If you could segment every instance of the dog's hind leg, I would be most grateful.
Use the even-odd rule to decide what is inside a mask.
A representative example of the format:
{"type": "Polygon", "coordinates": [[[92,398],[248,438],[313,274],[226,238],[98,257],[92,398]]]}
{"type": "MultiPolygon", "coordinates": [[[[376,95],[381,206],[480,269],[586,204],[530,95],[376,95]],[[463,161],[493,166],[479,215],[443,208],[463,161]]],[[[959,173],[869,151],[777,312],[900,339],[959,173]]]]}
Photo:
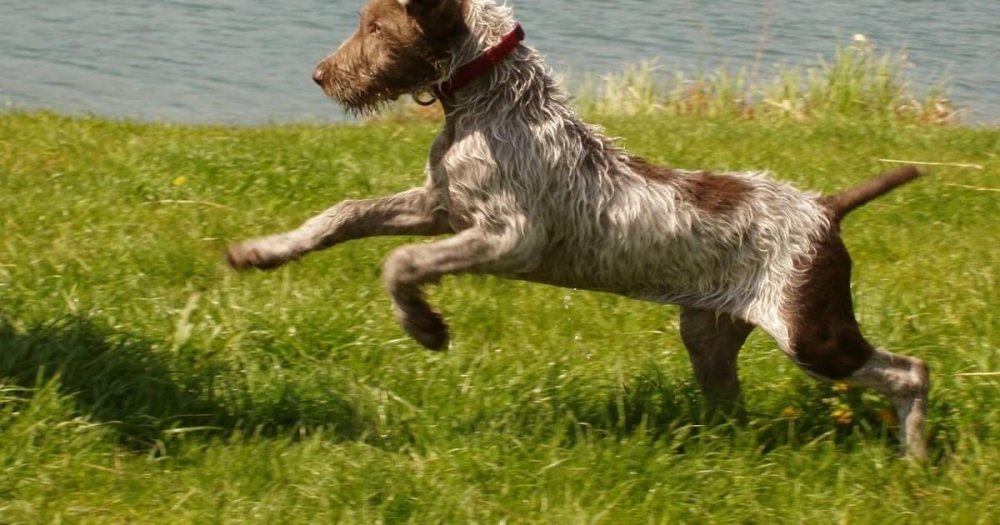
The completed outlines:
{"type": "Polygon", "coordinates": [[[814,258],[804,272],[804,280],[790,296],[791,304],[786,308],[792,321],[789,326],[790,348],[786,349],[799,365],[814,376],[832,380],[842,380],[850,384],[873,389],[889,398],[896,410],[900,423],[900,437],[907,455],[916,459],[926,458],[924,430],[929,383],[928,367],[919,359],[890,353],[873,347],[863,336],[854,315],[850,287],[851,260],[840,238],[832,233],[821,241],[814,258]]]}
{"type": "Polygon", "coordinates": [[[696,378],[705,398],[713,408],[728,412],[740,410],[742,401],[740,385],[737,372],[737,359],[739,351],[753,328],[752,324],[715,311],[688,307],[682,307],[680,317],[680,326],[681,336],[690,358],[696,378]]]}
{"type": "Polygon", "coordinates": [[[793,339],[792,356],[800,366],[812,375],[822,379],[844,381],[851,385],[872,389],[886,396],[894,406],[900,423],[900,438],[907,456],[924,460],[926,453],[924,429],[929,386],[929,374],[927,365],[920,359],[891,353],[872,346],[864,339],[853,317],[837,317],[812,320],[807,329],[799,326],[793,339]]]}
{"type": "Polygon", "coordinates": [[[863,337],[853,319],[835,318],[814,321],[808,332],[795,336],[793,346],[793,356],[801,367],[813,375],[825,379],[846,381],[849,385],[870,388],[886,396],[894,406],[900,423],[900,438],[907,456],[923,460],[927,455],[924,432],[929,385],[929,374],[927,365],[920,359],[891,353],[871,346],[863,337]]]}
{"type": "Polygon", "coordinates": [[[925,459],[927,455],[925,433],[926,412],[929,386],[929,369],[923,360],[891,353],[877,348],[870,359],[859,369],[847,378],[848,383],[873,389],[885,395],[893,403],[899,422],[900,439],[907,456],[920,460],[925,459]]]}
{"type": "Polygon", "coordinates": [[[416,188],[392,196],[365,200],[349,200],[343,201],[307,221],[298,228],[284,233],[258,238],[231,245],[227,252],[228,263],[235,269],[242,270],[251,268],[272,269],[299,258],[312,251],[323,249],[351,240],[374,236],[397,235],[438,235],[452,232],[446,213],[435,208],[435,202],[425,188],[416,188]]]}

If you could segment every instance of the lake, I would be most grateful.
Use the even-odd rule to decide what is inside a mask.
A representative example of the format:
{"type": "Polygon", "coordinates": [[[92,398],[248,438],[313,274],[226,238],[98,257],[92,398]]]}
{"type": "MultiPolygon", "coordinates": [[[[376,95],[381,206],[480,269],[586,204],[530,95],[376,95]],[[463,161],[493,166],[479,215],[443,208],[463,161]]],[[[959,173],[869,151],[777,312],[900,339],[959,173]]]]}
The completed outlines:
{"type": "MultiPolygon", "coordinates": [[[[74,0],[50,1],[0,0],[0,104],[16,108],[44,108],[61,112],[173,122],[250,124],[268,122],[344,120],[344,111],[325,99],[309,78],[314,64],[354,30],[360,0],[74,0]]],[[[944,78],[950,81],[953,101],[969,109],[973,122],[1000,123],[1000,0],[781,0],[765,1],[627,0],[612,2],[589,0],[509,0],[528,34],[528,43],[541,51],[556,70],[581,76],[618,71],[625,64],[656,58],[663,70],[705,71],[721,64],[748,65],[763,48],[763,64],[794,64],[831,56],[836,43],[862,33],[883,50],[906,49],[915,67],[911,75],[919,91],[944,78]]]]}

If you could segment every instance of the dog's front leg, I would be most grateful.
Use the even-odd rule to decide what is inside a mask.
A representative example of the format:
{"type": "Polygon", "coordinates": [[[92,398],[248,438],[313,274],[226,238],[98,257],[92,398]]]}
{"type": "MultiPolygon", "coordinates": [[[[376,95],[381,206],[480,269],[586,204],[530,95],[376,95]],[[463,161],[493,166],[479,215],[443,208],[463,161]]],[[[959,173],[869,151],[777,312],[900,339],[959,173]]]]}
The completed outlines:
{"type": "Polygon", "coordinates": [[[252,268],[272,269],[313,251],[328,248],[346,241],[375,236],[398,235],[438,235],[452,232],[446,212],[437,208],[436,201],[425,188],[416,188],[388,197],[365,200],[348,200],[341,202],[307,221],[297,229],[282,233],[241,242],[229,246],[227,253],[228,262],[234,269],[243,270],[252,268]]]}
{"type": "Polygon", "coordinates": [[[408,245],[398,248],[390,254],[384,265],[383,279],[393,301],[398,321],[408,334],[430,350],[442,350],[448,343],[448,329],[440,315],[426,301],[420,287],[425,284],[437,282],[443,275],[465,273],[502,273],[515,271],[524,264],[526,254],[519,252],[519,247],[523,249],[512,230],[501,233],[490,233],[478,228],[470,228],[451,238],[433,243],[408,245]]]}

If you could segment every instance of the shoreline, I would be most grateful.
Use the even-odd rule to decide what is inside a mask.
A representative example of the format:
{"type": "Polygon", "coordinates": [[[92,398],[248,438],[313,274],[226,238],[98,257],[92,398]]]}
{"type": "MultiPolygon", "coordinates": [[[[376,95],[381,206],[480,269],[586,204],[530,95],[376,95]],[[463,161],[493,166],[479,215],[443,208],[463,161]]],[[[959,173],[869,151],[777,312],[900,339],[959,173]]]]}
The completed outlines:
{"type": "MultiPolygon", "coordinates": [[[[834,117],[887,119],[919,124],[951,124],[991,128],[1000,127],[1000,115],[970,119],[972,108],[956,105],[950,98],[948,82],[942,81],[918,92],[913,89],[912,66],[905,52],[879,52],[860,34],[851,43],[836,45],[831,58],[787,66],[772,65],[763,75],[755,67],[723,68],[691,76],[683,71],[667,71],[654,60],[627,64],[618,71],[603,75],[569,76],[562,79],[579,113],[588,118],[612,115],[640,115],[644,114],[722,116],[727,115],[741,119],[781,119],[802,120],[834,117]]],[[[52,112],[85,118],[89,117],[173,125],[255,127],[273,125],[317,125],[356,124],[361,122],[328,100],[317,97],[317,112],[310,116],[275,117],[267,120],[244,122],[239,119],[203,121],[70,111],[31,106],[20,107],[11,101],[0,101],[0,113],[19,112],[52,112]]],[[[404,96],[385,111],[388,118],[412,117],[425,118],[441,114],[419,108],[404,96]]]]}

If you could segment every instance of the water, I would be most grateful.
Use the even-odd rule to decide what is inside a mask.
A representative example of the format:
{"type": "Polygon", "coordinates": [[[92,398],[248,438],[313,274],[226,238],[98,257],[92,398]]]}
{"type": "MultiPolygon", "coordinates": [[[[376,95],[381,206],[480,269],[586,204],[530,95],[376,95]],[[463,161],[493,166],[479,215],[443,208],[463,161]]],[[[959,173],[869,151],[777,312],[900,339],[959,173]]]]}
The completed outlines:
{"type": "MultiPolygon", "coordinates": [[[[248,124],[266,122],[341,120],[344,112],[323,97],[309,79],[313,65],[353,31],[360,0],[107,0],[0,0],[0,103],[19,108],[44,108],[63,112],[164,121],[248,124]]],[[[951,81],[953,100],[970,109],[973,121],[1000,123],[1000,0],[857,0],[834,2],[827,0],[735,0],[719,1],[673,0],[625,0],[614,2],[591,0],[508,0],[527,29],[529,43],[544,53],[554,68],[580,75],[621,70],[622,63],[657,58],[664,69],[707,70],[719,64],[750,65],[765,39],[764,63],[799,63],[832,53],[835,43],[858,33],[865,34],[883,50],[906,48],[916,68],[912,76],[920,89],[946,76],[951,81]]]]}

